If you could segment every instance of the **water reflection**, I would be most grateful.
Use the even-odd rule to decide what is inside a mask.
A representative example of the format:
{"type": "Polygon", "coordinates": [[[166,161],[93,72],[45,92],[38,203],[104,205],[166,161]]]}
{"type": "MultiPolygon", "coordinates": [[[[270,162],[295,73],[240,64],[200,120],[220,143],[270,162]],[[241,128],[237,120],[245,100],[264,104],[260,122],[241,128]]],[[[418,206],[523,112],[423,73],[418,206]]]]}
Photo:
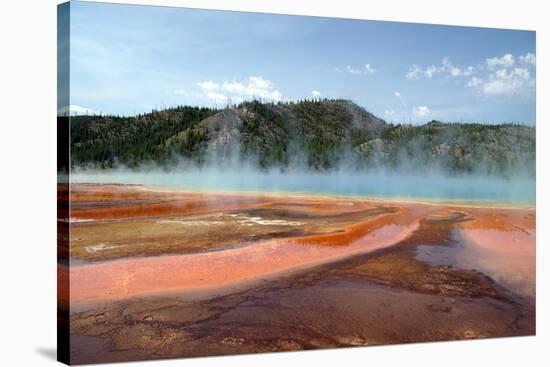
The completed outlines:
{"type": "Polygon", "coordinates": [[[535,274],[536,256],[535,235],[521,231],[502,231],[491,229],[469,229],[457,231],[457,235],[464,244],[464,249],[458,253],[457,262],[463,267],[470,267],[485,273],[502,285],[520,295],[534,297],[536,285],[535,274]]]}

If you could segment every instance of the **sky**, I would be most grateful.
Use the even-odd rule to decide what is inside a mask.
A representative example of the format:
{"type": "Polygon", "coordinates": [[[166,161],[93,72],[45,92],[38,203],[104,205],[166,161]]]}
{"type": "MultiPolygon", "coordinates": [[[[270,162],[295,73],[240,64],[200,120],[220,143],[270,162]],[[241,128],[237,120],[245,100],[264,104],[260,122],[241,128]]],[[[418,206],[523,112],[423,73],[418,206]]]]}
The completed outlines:
{"type": "Polygon", "coordinates": [[[449,122],[514,123],[535,124],[535,67],[536,63],[535,32],[527,31],[295,16],[72,1],[70,13],[70,113],[93,113],[131,115],[177,105],[223,106],[255,98],[270,101],[284,101],[308,98],[349,98],[376,115],[392,123],[424,123],[434,119],[449,122]]]}

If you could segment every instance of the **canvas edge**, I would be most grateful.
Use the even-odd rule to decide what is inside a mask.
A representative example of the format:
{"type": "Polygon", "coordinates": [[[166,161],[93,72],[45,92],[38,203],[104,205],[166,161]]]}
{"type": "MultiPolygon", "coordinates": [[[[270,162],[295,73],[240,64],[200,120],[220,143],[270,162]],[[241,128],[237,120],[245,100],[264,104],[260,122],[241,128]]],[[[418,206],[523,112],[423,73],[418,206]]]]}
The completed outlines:
{"type": "Polygon", "coordinates": [[[69,241],[70,223],[70,199],[69,195],[70,185],[70,96],[70,1],[57,5],[57,360],[65,364],[70,364],[70,311],[69,294],[70,290],[69,277],[70,251],[69,241]]]}

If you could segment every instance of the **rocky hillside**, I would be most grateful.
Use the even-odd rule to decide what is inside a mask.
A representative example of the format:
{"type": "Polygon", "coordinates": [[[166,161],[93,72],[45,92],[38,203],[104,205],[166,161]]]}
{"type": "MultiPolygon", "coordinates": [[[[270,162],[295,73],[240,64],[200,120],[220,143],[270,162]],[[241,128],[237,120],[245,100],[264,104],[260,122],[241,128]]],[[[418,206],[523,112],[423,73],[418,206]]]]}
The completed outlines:
{"type": "Polygon", "coordinates": [[[134,167],[144,164],[152,164],[170,167],[183,160],[197,164],[222,164],[226,161],[246,161],[263,169],[276,167],[283,170],[308,169],[323,171],[339,168],[359,169],[378,168],[403,170],[442,169],[450,173],[477,172],[505,175],[515,174],[534,175],[535,165],[535,128],[517,125],[452,124],[433,121],[425,125],[390,125],[349,100],[316,100],[284,103],[245,102],[237,106],[221,110],[184,106],[132,117],[104,116],[79,116],[71,118],[72,166],[112,167],[119,164],[134,167]]]}

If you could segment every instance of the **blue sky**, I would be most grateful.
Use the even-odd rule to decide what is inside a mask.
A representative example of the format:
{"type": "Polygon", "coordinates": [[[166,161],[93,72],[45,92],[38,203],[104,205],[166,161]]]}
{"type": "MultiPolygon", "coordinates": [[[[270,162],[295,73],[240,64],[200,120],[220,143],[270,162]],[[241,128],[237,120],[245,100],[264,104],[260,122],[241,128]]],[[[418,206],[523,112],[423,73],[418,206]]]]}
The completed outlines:
{"type": "Polygon", "coordinates": [[[224,106],[230,98],[235,103],[256,97],[273,101],[323,97],[350,99],[391,123],[422,123],[435,119],[458,122],[508,122],[535,123],[535,32],[388,22],[277,15],[99,3],[71,2],[71,108],[74,113],[85,111],[129,115],[180,104],[224,106]]]}

